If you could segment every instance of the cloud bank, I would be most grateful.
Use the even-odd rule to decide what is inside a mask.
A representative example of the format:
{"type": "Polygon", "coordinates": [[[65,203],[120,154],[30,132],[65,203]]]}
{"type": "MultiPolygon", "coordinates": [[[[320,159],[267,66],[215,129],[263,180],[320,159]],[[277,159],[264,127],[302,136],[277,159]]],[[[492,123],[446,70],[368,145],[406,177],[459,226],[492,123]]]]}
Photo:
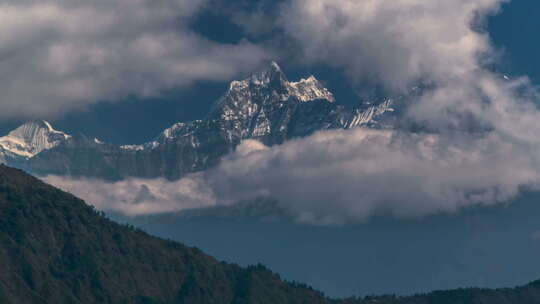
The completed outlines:
{"type": "Polygon", "coordinates": [[[280,146],[268,147],[256,141],[247,141],[241,144],[235,152],[225,158],[217,168],[188,176],[176,182],[134,179],[113,184],[92,180],[73,180],[57,177],[47,177],[46,181],[82,197],[99,208],[118,211],[131,215],[166,212],[233,204],[237,202],[263,197],[275,198],[279,206],[300,222],[322,225],[329,225],[368,220],[372,216],[379,215],[406,218],[425,216],[445,212],[455,212],[466,206],[507,202],[524,187],[536,188],[540,180],[540,171],[529,151],[503,140],[495,134],[474,138],[463,137],[461,133],[452,138],[433,135],[408,134],[365,129],[320,132],[307,138],[290,141],[280,146]]]}
{"type": "Polygon", "coordinates": [[[43,1],[25,0],[16,1],[0,0],[0,67],[3,71],[0,75],[0,119],[11,118],[44,118],[83,108],[89,104],[104,100],[115,101],[134,95],[144,97],[158,94],[166,89],[183,86],[199,80],[225,81],[242,72],[250,71],[268,55],[264,50],[245,41],[235,44],[222,44],[211,41],[191,31],[189,22],[204,6],[207,0],[98,0],[94,1],[76,0],[47,0],[43,1]]]}
{"type": "Polygon", "coordinates": [[[432,135],[408,134],[362,129],[345,131],[329,131],[271,148],[263,148],[251,142],[244,143],[237,152],[226,158],[218,168],[207,174],[207,181],[218,197],[234,201],[262,195],[275,197],[282,208],[288,211],[300,221],[321,224],[329,224],[366,220],[373,215],[387,215],[403,218],[424,216],[444,212],[455,212],[466,206],[507,202],[524,187],[535,188],[539,182],[540,172],[534,158],[527,149],[506,142],[495,134],[474,138],[467,137],[457,134],[453,137],[432,135]]]}

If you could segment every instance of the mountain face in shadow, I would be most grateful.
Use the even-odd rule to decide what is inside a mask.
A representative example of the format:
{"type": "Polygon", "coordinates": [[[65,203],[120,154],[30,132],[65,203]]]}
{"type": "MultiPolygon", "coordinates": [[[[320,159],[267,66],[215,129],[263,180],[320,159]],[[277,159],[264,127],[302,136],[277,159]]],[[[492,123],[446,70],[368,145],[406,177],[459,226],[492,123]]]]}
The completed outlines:
{"type": "Polygon", "coordinates": [[[76,197],[50,186],[19,170],[0,165],[0,266],[0,303],[207,303],[307,303],[327,303],[436,304],[452,303],[475,304],[540,303],[540,281],[520,288],[495,290],[473,289],[440,292],[403,298],[389,297],[378,297],[337,301],[328,299],[318,292],[302,284],[287,283],[261,265],[244,268],[220,262],[196,249],[154,237],[132,227],[114,223],[76,197]]]}

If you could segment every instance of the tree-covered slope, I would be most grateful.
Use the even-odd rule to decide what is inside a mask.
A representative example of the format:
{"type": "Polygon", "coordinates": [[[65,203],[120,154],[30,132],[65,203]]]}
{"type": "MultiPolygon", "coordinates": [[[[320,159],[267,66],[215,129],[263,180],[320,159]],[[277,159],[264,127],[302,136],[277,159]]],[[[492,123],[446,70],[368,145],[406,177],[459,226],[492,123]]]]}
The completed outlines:
{"type": "Polygon", "coordinates": [[[18,170],[0,166],[0,266],[0,303],[327,303],[320,294],[307,288],[298,287],[281,281],[278,276],[261,267],[244,268],[219,262],[196,249],[186,247],[177,243],[156,238],[130,227],[119,225],[107,219],[75,197],[52,187],[18,170]]]}
{"type": "Polygon", "coordinates": [[[432,293],[400,298],[392,297],[374,297],[370,299],[365,299],[360,303],[395,304],[535,304],[540,303],[540,281],[536,281],[522,287],[498,289],[493,290],[487,289],[460,289],[448,291],[437,291],[432,293]]]}

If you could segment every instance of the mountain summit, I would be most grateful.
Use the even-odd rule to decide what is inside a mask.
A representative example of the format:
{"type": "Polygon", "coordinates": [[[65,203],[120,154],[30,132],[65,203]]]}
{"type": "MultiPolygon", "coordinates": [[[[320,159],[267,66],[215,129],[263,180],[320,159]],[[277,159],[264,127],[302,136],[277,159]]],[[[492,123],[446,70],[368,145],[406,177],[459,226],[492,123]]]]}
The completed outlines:
{"type": "Polygon", "coordinates": [[[244,80],[231,82],[228,92],[225,95],[218,103],[219,106],[227,103],[227,101],[246,101],[255,100],[267,97],[274,97],[269,99],[275,101],[285,101],[292,97],[300,101],[307,102],[319,99],[331,102],[335,101],[333,94],[326,88],[312,75],[306,79],[302,79],[298,82],[290,82],[276,62],[271,62],[268,66],[257,73],[253,74],[248,78],[244,80]]]}
{"type": "Polygon", "coordinates": [[[288,101],[298,101],[307,102],[317,100],[321,100],[331,102],[335,101],[333,94],[327,89],[312,75],[307,79],[303,79],[298,82],[289,82],[287,78],[277,63],[271,62],[267,67],[245,79],[240,81],[232,81],[227,92],[215,103],[209,117],[210,119],[235,120],[247,120],[251,119],[266,107],[281,107],[288,101]]]}
{"type": "MultiPolygon", "coordinates": [[[[333,94],[320,83],[314,76],[295,82],[290,82],[276,62],[272,62],[268,67],[244,80],[231,82],[229,89],[216,103],[207,120],[219,121],[220,129],[226,132],[228,137],[232,139],[258,139],[268,144],[278,144],[290,137],[305,136],[312,131],[295,131],[295,122],[304,122],[316,129],[323,129],[327,126],[316,125],[314,118],[320,119],[322,114],[330,114],[328,110],[337,106],[327,104],[335,101],[333,94]],[[299,132],[304,134],[291,135],[295,132],[299,132]],[[305,110],[311,113],[301,113],[305,110]]],[[[337,122],[326,119],[329,126],[337,122]]]]}
{"type": "Polygon", "coordinates": [[[5,136],[0,137],[0,155],[4,154],[13,157],[29,158],[34,156],[44,150],[53,148],[72,137],[65,133],[54,129],[47,121],[38,120],[28,122],[22,125],[5,136]]]}

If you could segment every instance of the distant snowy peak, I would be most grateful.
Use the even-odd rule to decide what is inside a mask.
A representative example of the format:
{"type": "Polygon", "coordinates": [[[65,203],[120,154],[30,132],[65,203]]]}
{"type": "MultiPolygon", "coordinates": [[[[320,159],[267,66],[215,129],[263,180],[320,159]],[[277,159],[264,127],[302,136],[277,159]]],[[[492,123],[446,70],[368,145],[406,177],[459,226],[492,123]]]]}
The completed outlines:
{"type": "Polygon", "coordinates": [[[31,121],[22,125],[5,136],[0,137],[0,152],[8,156],[17,157],[30,158],[44,150],[54,148],[71,137],[71,136],[63,132],[55,130],[47,121],[31,121]]]}

